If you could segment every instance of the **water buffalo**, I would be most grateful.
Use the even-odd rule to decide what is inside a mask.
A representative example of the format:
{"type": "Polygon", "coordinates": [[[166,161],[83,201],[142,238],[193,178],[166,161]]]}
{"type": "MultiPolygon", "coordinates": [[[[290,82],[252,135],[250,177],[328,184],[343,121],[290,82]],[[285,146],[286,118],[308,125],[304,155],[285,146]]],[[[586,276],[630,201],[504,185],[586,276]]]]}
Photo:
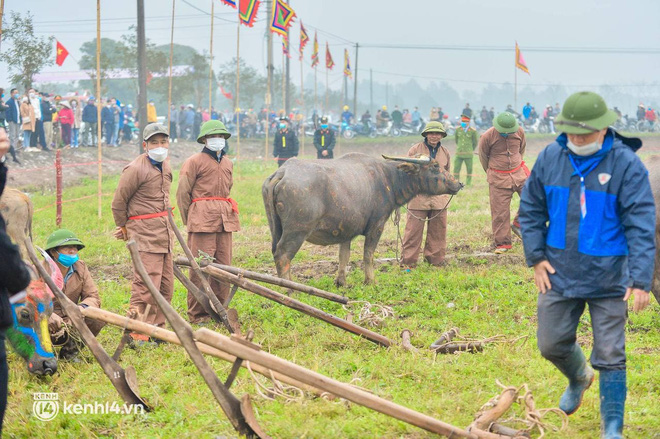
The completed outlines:
{"type": "Polygon", "coordinates": [[[29,197],[21,191],[11,188],[6,188],[0,198],[0,213],[5,220],[7,233],[14,243],[19,246],[23,259],[27,260],[28,256],[24,244],[26,237],[31,237],[32,227],[33,206],[29,197]]]}
{"type": "Polygon", "coordinates": [[[391,158],[383,156],[386,161],[358,153],[350,153],[336,160],[319,160],[305,161],[294,159],[290,160],[267,179],[262,186],[262,193],[272,238],[272,250],[279,277],[290,279],[290,262],[305,241],[320,245],[339,244],[339,268],[336,280],[337,285],[343,286],[346,282],[346,266],[349,261],[351,240],[359,235],[365,235],[364,254],[365,283],[374,283],[373,257],[376,247],[388,218],[395,208],[405,204],[418,194],[455,194],[464,186],[454,179],[452,175],[439,167],[438,163],[427,157],[413,158],[391,158]]]}
{"type": "Polygon", "coordinates": [[[649,177],[652,190],[654,195],[656,210],[656,244],[655,267],[652,288],[653,293],[658,301],[660,303],[660,156],[653,156],[646,161],[646,165],[649,171],[649,177]]]}

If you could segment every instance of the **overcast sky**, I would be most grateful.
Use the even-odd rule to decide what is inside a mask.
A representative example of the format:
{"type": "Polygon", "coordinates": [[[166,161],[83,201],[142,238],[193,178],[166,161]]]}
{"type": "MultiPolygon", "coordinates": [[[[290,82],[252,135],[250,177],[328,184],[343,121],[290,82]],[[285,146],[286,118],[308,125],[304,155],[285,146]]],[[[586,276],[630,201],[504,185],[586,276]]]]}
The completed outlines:
{"type": "MultiPolygon", "coordinates": [[[[422,84],[433,78],[446,81],[459,90],[480,89],[488,82],[500,83],[513,81],[514,42],[518,41],[532,75],[518,73],[518,85],[559,83],[584,86],[636,84],[660,81],[660,0],[555,0],[551,1],[429,0],[404,1],[386,0],[290,0],[297,14],[292,33],[292,48],[297,50],[299,38],[299,21],[303,20],[311,39],[318,28],[323,66],[325,41],[329,42],[336,66],[330,77],[331,86],[339,87],[343,61],[343,49],[348,46],[354,68],[354,45],[418,45],[510,47],[510,51],[498,51],[361,48],[359,52],[359,75],[362,80],[373,68],[374,80],[398,83],[415,76],[422,84]],[[638,49],[655,49],[655,53],[635,53],[547,52],[534,49],[555,48],[638,49]]],[[[81,44],[94,38],[96,33],[96,2],[92,0],[5,0],[5,11],[32,12],[38,35],[53,35],[72,53],[62,67],[49,66],[44,71],[78,71],[77,61],[81,44]]],[[[200,52],[209,48],[211,1],[215,1],[214,54],[216,67],[236,55],[236,11],[216,0],[176,0],[175,42],[195,47],[200,52]]],[[[102,37],[117,39],[136,21],[136,0],[101,0],[102,37]]],[[[258,21],[253,28],[241,27],[241,55],[250,64],[265,71],[266,59],[265,42],[266,6],[262,3],[258,15],[258,21]]],[[[146,0],[146,37],[158,44],[169,44],[172,0],[146,0]]],[[[274,36],[276,68],[281,62],[280,36],[274,36]]],[[[0,84],[7,84],[6,65],[0,63],[0,84]]],[[[311,42],[305,49],[305,69],[309,70],[311,42]]],[[[299,66],[295,50],[291,68],[299,75],[299,66]]],[[[325,75],[325,69],[319,69],[319,74],[325,75]]]]}

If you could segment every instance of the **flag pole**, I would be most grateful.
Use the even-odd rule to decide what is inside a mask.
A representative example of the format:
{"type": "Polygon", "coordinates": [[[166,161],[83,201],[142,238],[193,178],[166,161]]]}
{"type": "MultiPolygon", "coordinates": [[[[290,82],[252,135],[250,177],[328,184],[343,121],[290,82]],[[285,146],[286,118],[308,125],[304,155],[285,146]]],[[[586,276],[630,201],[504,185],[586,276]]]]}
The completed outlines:
{"type": "MultiPolygon", "coordinates": [[[[314,110],[318,112],[317,92],[317,75],[318,63],[314,68],[314,110]]],[[[314,126],[316,126],[316,121],[314,121],[314,126]]]]}
{"type": "Polygon", "coordinates": [[[96,93],[98,101],[97,102],[97,147],[98,176],[97,178],[98,218],[101,219],[102,215],[102,149],[101,104],[100,68],[101,41],[100,38],[101,34],[100,30],[101,22],[101,5],[100,0],[97,0],[97,25],[96,48],[96,93]]]}
{"type": "MultiPolygon", "coordinates": [[[[171,32],[170,52],[169,67],[169,74],[168,97],[168,130],[171,130],[171,116],[172,94],[172,77],[173,55],[173,37],[174,31],[175,9],[175,0],[172,0],[172,9],[171,32]]],[[[172,134],[170,131],[170,137],[172,134]]]]}
{"type": "Polygon", "coordinates": [[[4,5],[5,1],[4,0],[0,0],[0,42],[1,44],[2,30],[2,20],[4,13],[4,5]]]}
{"type": "Polygon", "coordinates": [[[328,107],[328,97],[329,71],[327,64],[327,59],[326,61],[326,81],[325,98],[324,115],[327,111],[328,107]]]}
{"type": "Polygon", "coordinates": [[[304,89],[303,66],[303,54],[301,50],[300,57],[300,64],[301,86],[301,95],[302,115],[303,115],[301,127],[301,156],[304,156],[305,144],[305,130],[306,112],[306,108],[304,96],[304,89]]]}
{"type": "Polygon", "coordinates": [[[342,113],[343,111],[343,107],[345,104],[345,98],[344,94],[346,90],[346,76],[343,72],[341,98],[341,105],[339,113],[340,115],[338,126],[338,132],[336,141],[337,149],[337,155],[340,156],[341,146],[341,141],[340,141],[342,133],[343,123],[342,113]]]}
{"type": "Polygon", "coordinates": [[[208,78],[209,84],[209,112],[211,107],[212,101],[212,80],[213,72],[212,68],[213,58],[213,42],[214,20],[214,4],[215,4],[214,0],[211,0],[211,21],[210,44],[210,49],[209,72],[209,80],[208,78]]]}
{"type": "Polygon", "coordinates": [[[517,69],[517,50],[514,50],[514,111],[517,111],[517,69]]]}
{"type": "Polygon", "coordinates": [[[286,117],[285,98],[286,91],[285,82],[285,58],[286,56],[283,50],[282,57],[282,69],[281,71],[282,79],[281,83],[282,87],[282,108],[284,112],[284,116],[286,117]]]}
{"type": "MultiPolygon", "coordinates": [[[[237,57],[236,66],[236,103],[235,108],[237,124],[237,149],[236,154],[237,164],[240,154],[240,103],[239,99],[240,83],[240,24],[240,17],[239,15],[237,26],[237,57]]],[[[240,15],[240,9],[239,12],[240,15]]]]}
{"type": "MultiPolygon", "coordinates": [[[[266,23],[267,43],[267,58],[268,62],[267,69],[267,89],[265,99],[265,103],[267,112],[266,114],[265,141],[264,160],[268,160],[270,122],[270,112],[272,96],[273,57],[272,36],[268,19],[266,23]]],[[[267,16],[271,18],[274,0],[267,0],[267,16]]]]}

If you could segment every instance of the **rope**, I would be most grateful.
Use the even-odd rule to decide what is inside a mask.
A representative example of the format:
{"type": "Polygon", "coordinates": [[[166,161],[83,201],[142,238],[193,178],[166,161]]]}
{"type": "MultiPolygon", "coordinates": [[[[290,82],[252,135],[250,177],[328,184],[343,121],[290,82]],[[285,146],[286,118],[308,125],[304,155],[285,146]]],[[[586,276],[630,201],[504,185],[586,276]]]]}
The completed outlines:
{"type": "Polygon", "coordinates": [[[352,306],[362,304],[358,317],[358,323],[374,327],[376,326],[380,326],[386,318],[394,316],[393,308],[389,306],[377,304],[372,304],[367,301],[349,301],[346,305],[342,305],[342,308],[349,313],[351,313],[349,307],[352,306]]]}
{"type": "Polygon", "coordinates": [[[283,399],[285,403],[295,402],[304,399],[304,392],[299,388],[291,385],[283,384],[274,377],[273,373],[269,369],[270,375],[270,380],[274,387],[268,387],[262,383],[252,369],[249,361],[245,361],[245,365],[251,376],[258,394],[265,399],[274,401],[276,396],[283,399]]]}

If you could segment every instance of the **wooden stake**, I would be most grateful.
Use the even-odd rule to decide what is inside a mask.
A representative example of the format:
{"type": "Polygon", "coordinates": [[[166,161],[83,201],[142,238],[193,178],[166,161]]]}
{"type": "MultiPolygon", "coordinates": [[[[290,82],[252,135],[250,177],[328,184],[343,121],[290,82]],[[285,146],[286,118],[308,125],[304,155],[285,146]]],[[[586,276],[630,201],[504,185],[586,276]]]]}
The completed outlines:
{"type": "Polygon", "coordinates": [[[340,397],[434,433],[440,434],[450,437],[463,437],[476,439],[475,436],[464,430],[374,395],[358,388],[333,379],[277,357],[261,350],[256,350],[215,332],[203,328],[195,331],[194,335],[197,340],[243,359],[297,379],[306,384],[331,393],[340,397]]]}
{"type": "Polygon", "coordinates": [[[101,112],[102,101],[101,97],[100,74],[101,35],[100,28],[101,30],[100,12],[101,8],[100,4],[100,0],[97,0],[97,25],[96,48],[96,81],[97,115],[97,159],[98,163],[97,174],[98,172],[97,181],[97,215],[100,220],[102,217],[102,135],[101,112]]]}
{"type": "Polygon", "coordinates": [[[352,333],[363,337],[375,343],[385,347],[389,347],[393,344],[391,340],[384,336],[339,318],[333,315],[274,291],[270,289],[209,265],[201,270],[217,279],[237,285],[246,290],[318,319],[337,327],[352,333]]]}
{"type": "MultiPolygon", "coordinates": [[[[169,74],[168,97],[168,127],[167,125],[168,133],[171,129],[171,116],[172,94],[172,85],[173,77],[172,79],[173,56],[173,42],[175,15],[175,0],[172,0],[172,8],[171,31],[170,53],[169,66],[169,74]]],[[[170,136],[173,134],[170,131],[170,136]]]]}

